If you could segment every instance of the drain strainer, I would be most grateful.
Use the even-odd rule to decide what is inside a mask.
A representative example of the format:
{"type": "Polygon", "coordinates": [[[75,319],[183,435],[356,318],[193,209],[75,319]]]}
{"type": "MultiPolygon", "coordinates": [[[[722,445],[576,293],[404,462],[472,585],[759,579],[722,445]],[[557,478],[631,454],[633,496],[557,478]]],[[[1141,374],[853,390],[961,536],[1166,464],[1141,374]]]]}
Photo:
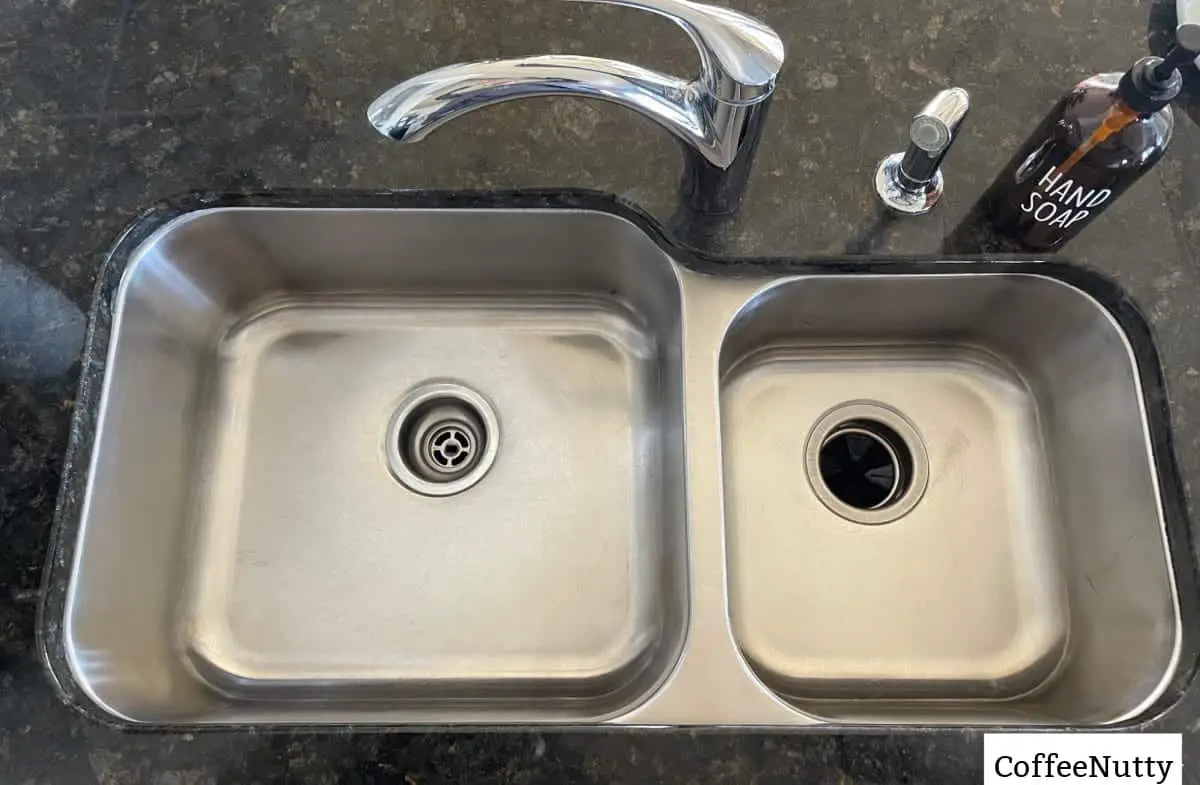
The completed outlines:
{"type": "Polygon", "coordinates": [[[410,417],[411,425],[402,424],[398,435],[400,452],[411,470],[427,482],[443,482],[459,478],[475,467],[483,456],[482,448],[488,440],[482,416],[473,406],[465,401],[442,396],[431,400],[415,409],[410,417]]]}
{"type": "Polygon", "coordinates": [[[409,489],[427,496],[449,496],[465,491],[480,481],[490,468],[497,454],[499,443],[498,419],[490,403],[479,393],[455,382],[430,382],[407,394],[390,421],[385,442],[385,452],[391,473],[409,489]]]}
{"type": "Polygon", "coordinates": [[[436,425],[427,438],[421,442],[421,456],[434,472],[449,475],[457,474],[470,468],[478,460],[477,437],[472,429],[462,427],[454,422],[436,425]]]}
{"type": "Polygon", "coordinates": [[[821,417],[809,435],[805,456],[805,468],[811,488],[825,506],[840,516],[853,522],[872,525],[892,522],[909,512],[920,501],[928,483],[928,459],[923,443],[915,428],[895,410],[882,404],[869,401],[855,401],[834,408],[821,417]]]}

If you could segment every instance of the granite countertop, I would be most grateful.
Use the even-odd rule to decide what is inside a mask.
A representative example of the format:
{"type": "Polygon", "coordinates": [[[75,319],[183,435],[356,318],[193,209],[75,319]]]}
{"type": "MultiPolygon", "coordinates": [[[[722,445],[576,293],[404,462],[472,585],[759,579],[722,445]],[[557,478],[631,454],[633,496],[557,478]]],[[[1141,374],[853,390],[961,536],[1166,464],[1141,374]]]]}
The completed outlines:
{"type": "MultiPolygon", "coordinates": [[[[0,5],[0,243],[16,260],[0,263],[0,777],[15,783],[439,782],[963,782],[977,779],[983,747],[978,733],[803,734],[643,732],[456,734],[124,733],[90,723],[59,701],[43,672],[34,637],[40,579],[78,372],[78,348],[97,270],[117,234],[141,208],[188,189],[585,187],[617,193],[665,220],[674,209],[680,161],[676,143],[646,121],[613,106],[568,99],[502,105],[457,122],[414,147],[380,139],[364,120],[364,108],[379,91],[422,70],[460,60],[554,51],[614,56],[677,72],[695,68],[688,39],[663,21],[623,9],[531,0],[336,0],[316,4],[257,0],[16,0],[0,5]]],[[[1091,72],[1122,70],[1156,43],[1171,6],[1105,0],[842,2],[735,0],[731,4],[769,21],[785,39],[788,55],[746,203],[720,241],[725,255],[804,257],[857,252],[931,255],[1060,92],[1091,72]],[[932,216],[880,225],[870,175],[878,158],[902,147],[907,120],[934,92],[953,83],[972,91],[972,115],[946,166],[947,195],[932,216]]],[[[1200,182],[1183,175],[1200,167],[1200,73],[1191,70],[1168,157],[1060,254],[1113,276],[1145,310],[1157,337],[1168,389],[1178,457],[1189,496],[1200,478],[1200,182]]],[[[1200,692],[1197,687],[1163,723],[1185,732],[1185,758],[1200,764],[1200,692]]],[[[1200,782],[1195,764],[1186,780],[1200,782]]]]}

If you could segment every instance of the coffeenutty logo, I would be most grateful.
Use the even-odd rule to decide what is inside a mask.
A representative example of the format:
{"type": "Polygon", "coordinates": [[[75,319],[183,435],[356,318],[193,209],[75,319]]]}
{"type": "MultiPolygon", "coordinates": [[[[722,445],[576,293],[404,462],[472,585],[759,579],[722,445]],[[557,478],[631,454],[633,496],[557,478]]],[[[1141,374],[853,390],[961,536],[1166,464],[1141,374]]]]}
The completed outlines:
{"type": "Polygon", "coordinates": [[[1031,733],[1027,734],[989,734],[985,736],[984,785],[1017,784],[1025,782],[1098,785],[1102,783],[1176,785],[1182,784],[1182,742],[1180,734],[1128,733],[1031,733]]]}

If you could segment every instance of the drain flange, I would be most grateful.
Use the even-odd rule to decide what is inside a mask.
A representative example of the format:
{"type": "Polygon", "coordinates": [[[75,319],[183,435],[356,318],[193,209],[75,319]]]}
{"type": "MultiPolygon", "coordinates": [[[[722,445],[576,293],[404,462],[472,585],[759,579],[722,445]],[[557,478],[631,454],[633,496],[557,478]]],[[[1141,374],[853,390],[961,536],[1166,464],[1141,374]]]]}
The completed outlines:
{"type": "Polygon", "coordinates": [[[498,452],[499,440],[498,418],[488,400],[473,390],[455,382],[431,382],[416,389],[405,396],[389,423],[385,444],[385,452],[392,475],[412,491],[429,496],[448,496],[463,492],[480,481],[490,468],[498,452]]]}
{"type": "Polygon", "coordinates": [[[897,411],[880,403],[869,401],[854,401],[834,408],[821,417],[809,434],[805,456],[805,468],[811,488],[824,505],[838,515],[853,522],[871,525],[893,522],[906,514],[920,501],[928,483],[928,458],[922,441],[914,426],[897,411]]]}

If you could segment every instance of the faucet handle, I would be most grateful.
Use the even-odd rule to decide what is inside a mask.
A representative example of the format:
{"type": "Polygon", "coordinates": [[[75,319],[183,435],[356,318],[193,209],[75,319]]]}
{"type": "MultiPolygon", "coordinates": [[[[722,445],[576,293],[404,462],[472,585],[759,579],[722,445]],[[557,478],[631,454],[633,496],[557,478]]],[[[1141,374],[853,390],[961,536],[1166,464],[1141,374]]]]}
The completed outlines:
{"type": "Polygon", "coordinates": [[[574,2],[592,2],[624,6],[652,12],[670,19],[687,33],[699,51],[702,63],[702,79],[707,90],[716,100],[733,103],[754,103],[770,95],[784,59],[784,50],[781,38],[773,29],[759,20],[734,10],[689,0],[570,0],[574,2]]]}

